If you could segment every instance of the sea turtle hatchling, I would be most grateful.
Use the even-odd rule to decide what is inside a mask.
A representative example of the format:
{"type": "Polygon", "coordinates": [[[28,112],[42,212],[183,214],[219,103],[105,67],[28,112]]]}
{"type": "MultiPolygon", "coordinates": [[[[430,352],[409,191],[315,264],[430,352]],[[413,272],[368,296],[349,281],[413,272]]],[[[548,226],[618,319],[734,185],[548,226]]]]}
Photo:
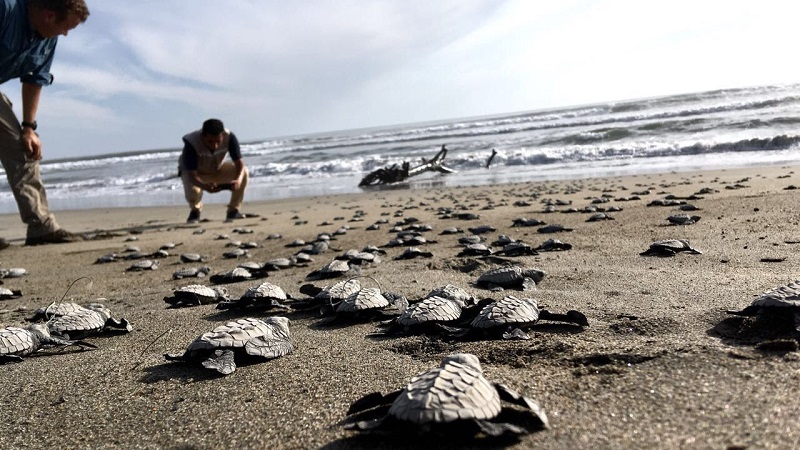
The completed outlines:
{"type": "Polygon", "coordinates": [[[465,308],[473,304],[459,297],[451,298],[434,295],[423,298],[417,302],[411,304],[395,318],[383,323],[382,326],[386,327],[385,334],[417,332],[424,332],[440,324],[444,325],[453,323],[460,319],[465,308]]]}
{"type": "Polygon", "coordinates": [[[762,316],[790,320],[797,331],[800,331],[800,280],[795,280],[785,285],[774,288],[763,293],[754,299],[749,306],[739,311],[729,309],[728,314],[747,317],[762,316]]]}
{"type": "Polygon", "coordinates": [[[63,347],[77,345],[83,348],[96,348],[96,346],[88,343],[77,341],[70,341],[51,336],[50,332],[45,324],[31,324],[26,328],[12,326],[0,329],[0,363],[13,362],[18,362],[22,361],[22,357],[35,353],[45,348],[59,346],[63,347]]]}
{"type": "Polygon", "coordinates": [[[667,239],[653,242],[647,250],[639,254],[642,256],[673,256],[680,252],[686,252],[692,254],[702,254],[701,251],[691,247],[688,240],[678,239],[667,239]]]}
{"type": "Polygon", "coordinates": [[[351,266],[348,261],[335,259],[322,267],[321,269],[310,272],[305,278],[310,280],[321,279],[327,279],[342,276],[349,274],[356,275],[361,271],[360,266],[357,265],[351,266]]]}
{"type": "Polygon", "coordinates": [[[366,318],[371,319],[375,317],[380,317],[385,315],[383,310],[391,305],[402,311],[407,307],[408,303],[406,298],[399,294],[381,291],[380,287],[362,288],[349,295],[339,302],[328,305],[323,305],[319,313],[327,319],[317,322],[320,324],[326,324],[338,322],[341,320],[350,320],[366,318]]]}
{"type": "Polygon", "coordinates": [[[285,291],[280,287],[274,284],[268,282],[264,282],[257,286],[254,286],[246,290],[238,300],[227,300],[217,304],[217,309],[238,309],[248,307],[260,308],[266,310],[276,308],[285,310],[290,309],[282,302],[286,302],[289,298],[285,291]]]}
{"type": "Polygon", "coordinates": [[[173,279],[194,278],[201,278],[207,276],[211,272],[211,268],[207,266],[201,267],[189,267],[180,269],[176,271],[172,274],[173,279]]]}
{"type": "Polygon", "coordinates": [[[584,314],[578,311],[571,310],[564,314],[552,313],[544,309],[540,309],[536,300],[529,298],[520,298],[513,296],[505,296],[502,300],[485,299],[478,303],[477,308],[479,312],[463,327],[449,328],[445,327],[454,337],[465,337],[471,334],[478,334],[482,336],[500,334],[503,339],[530,339],[530,336],[524,331],[543,320],[571,323],[582,326],[589,326],[588,320],[584,314]]]}
{"type": "Polygon", "coordinates": [[[318,307],[332,308],[334,305],[338,304],[351,295],[361,290],[361,284],[359,280],[355,278],[339,281],[332,285],[325,286],[320,288],[311,284],[306,284],[300,287],[300,292],[310,297],[309,299],[292,301],[291,307],[295,309],[300,309],[318,307]]]}
{"type": "Polygon", "coordinates": [[[141,260],[136,262],[127,268],[126,271],[134,272],[150,270],[156,270],[160,264],[158,260],[144,259],[146,260],[141,260]]]}
{"type": "Polygon", "coordinates": [[[219,287],[210,287],[198,284],[194,284],[181,287],[174,290],[172,296],[164,297],[164,301],[172,307],[179,307],[194,306],[215,303],[225,300],[228,298],[226,289],[219,287]]]}
{"type": "Polygon", "coordinates": [[[22,296],[22,291],[20,290],[14,290],[3,287],[0,287],[0,300],[5,300],[18,298],[22,296]]]}
{"type": "Polygon", "coordinates": [[[293,352],[294,346],[289,327],[290,320],[285,317],[268,317],[263,319],[245,318],[225,323],[201,335],[191,342],[183,354],[164,354],[165,359],[172,361],[192,362],[200,361],[203,367],[216,370],[223,375],[227,375],[235,371],[237,354],[242,358],[248,356],[266,359],[273,359],[293,352]]]}
{"type": "Polygon", "coordinates": [[[80,339],[107,331],[114,331],[124,333],[132,331],[132,325],[124,318],[118,319],[113,318],[110,310],[101,303],[90,303],[84,306],[73,303],[66,308],[43,308],[36,311],[41,312],[47,320],[46,324],[50,331],[51,335],[68,340],[73,339],[80,339]]]}
{"type": "Polygon", "coordinates": [[[691,216],[687,214],[677,214],[675,215],[671,215],[667,217],[667,221],[671,224],[681,226],[691,225],[696,223],[701,220],[701,217],[696,215],[691,216]]]}
{"type": "Polygon", "coordinates": [[[417,374],[404,388],[384,395],[377,392],[366,395],[351,405],[343,422],[345,429],[368,432],[394,432],[398,436],[416,436],[423,432],[455,438],[472,439],[481,434],[490,437],[514,437],[548,428],[549,424],[547,416],[542,407],[532,399],[521,395],[503,384],[489,382],[483,374],[479,360],[474,354],[462,353],[445,356],[439,367],[417,374]],[[517,407],[505,406],[503,402],[511,403],[517,407]]]}
{"type": "Polygon", "coordinates": [[[536,290],[536,284],[541,282],[547,273],[539,269],[531,268],[524,268],[520,266],[506,266],[485,272],[479,276],[476,282],[477,285],[492,290],[500,290],[508,288],[520,289],[524,291],[532,290],[536,290]]]}
{"type": "MultiPolygon", "coordinates": [[[[253,274],[248,270],[240,266],[232,269],[226,272],[209,276],[209,281],[213,284],[227,284],[240,282],[250,280],[254,278],[253,274]]],[[[266,276],[266,271],[262,275],[266,276]]]]}

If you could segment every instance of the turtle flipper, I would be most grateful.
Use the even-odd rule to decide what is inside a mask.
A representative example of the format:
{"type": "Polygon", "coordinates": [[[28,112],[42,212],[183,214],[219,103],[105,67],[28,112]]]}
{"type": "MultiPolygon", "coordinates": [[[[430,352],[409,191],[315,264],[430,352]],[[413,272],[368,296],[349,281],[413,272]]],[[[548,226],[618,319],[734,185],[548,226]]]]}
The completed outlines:
{"type": "Polygon", "coordinates": [[[539,428],[549,428],[549,420],[544,410],[537,402],[530,398],[522,395],[515,390],[501,383],[494,383],[494,386],[497,390],[500,396],[501,400],[520,406],[531,411],[539,424],[539,428]]]}
{"type": "Polygon", "coordinates": [[[739,311],[733,310],[728,310],[727,313],[733,315],[749,317],[756,316],[761,308],[757,306],[751,305],[739,311]]]}
{"type": "Polygon", "coordinates": [[[520,426],[510,423],[498,423],[485,420],[475,420],[474,422],[482,432],[491,437],[498,437],[510,435],[515,436],[528,433],[526,429],[520,426]]]}
{"type": "Polygon", "coordinates": [[[23,361],[23,357],[16,355],[10,355],[6,354],[4,355],[0,355],[0,364],[13,363],[18,363],[23,361]]]}
{"type": "Polygon", "coordinates": [[[511,327],[502,334],[502,338],[508,340],[529,340],[532,338],[521,329],[517,327],[511,327]]]}
{"type": "Polygon", "coordinates": [[[572,323],[583,326],[587,326],[589,325],[587,317],[581,312],[574,310],[570,310],[565,314],[552,313],[546,310],[541,310],[539,314],[539,320],[545,320],[572,323]]]}
{"type": "Polygon", "coordinates": [[[244,347],[248,355],[259,356],[267,358],[276,358],[291,353],[293,350],[293,343],[289,340],[271,338],[263,336],[258,336],[249,339],[246,343],[244,347]]]}
{"type": "Polygon", "coordinates": [[[113,318],[109,318],[106,322],[105,327],[127,332],[131,332],[133,329],[132,325],[126,319],[122,318],[118,320],[113,318]]]}
{"type": "Polygon", "coordinates": [[[232,373],[236,370],[236,366],[234,358],[234,352],[231,350],[216,350],[213,356],[202,362],[203,367],[216,370],[223,375],[227,375],[232,373]]]}

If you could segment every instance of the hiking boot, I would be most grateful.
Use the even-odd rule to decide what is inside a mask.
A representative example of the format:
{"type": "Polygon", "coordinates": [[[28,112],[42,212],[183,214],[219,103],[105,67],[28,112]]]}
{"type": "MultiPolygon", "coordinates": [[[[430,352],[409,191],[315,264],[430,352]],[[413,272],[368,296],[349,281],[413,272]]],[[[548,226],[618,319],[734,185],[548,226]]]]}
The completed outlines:
{"type": "Polygon", "coordinates": [[[26,238],[25,245],[28,246],[59,243],[68,243],[82,241],[86,239],[80,234],[71,233],[63,229],[59,229],[53,232],[40,236],[34,236],[36,237],[29,236],[26,238]]]}
{"type": "Polygon", "coordinates": [[[226,215],[226,221],[231,221],[237,219],[243,219],[248,217],[248,216],[234,209],[235,210],[229,210],[226,215]]]}
{"type": "Polygon", "coordinates": [[[198,223],[200,220],[200,210],[196,209],[191,209],[191,210],[186,222],[189,223],[198,223]]]}

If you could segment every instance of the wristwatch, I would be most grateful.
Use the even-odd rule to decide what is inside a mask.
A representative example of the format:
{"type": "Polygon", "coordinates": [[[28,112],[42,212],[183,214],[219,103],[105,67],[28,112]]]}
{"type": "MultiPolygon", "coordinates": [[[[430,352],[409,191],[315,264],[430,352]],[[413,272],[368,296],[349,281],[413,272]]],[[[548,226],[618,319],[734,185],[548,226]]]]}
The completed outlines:
{"type": "Polygon", "coordinates": [[[27,127],[30,128],[35,131],[37,129],[38,125],[36,121],[35,120],[32,122],[27,122],[25,121],[21,122],[21,127],[23,128],[27,127]]]}

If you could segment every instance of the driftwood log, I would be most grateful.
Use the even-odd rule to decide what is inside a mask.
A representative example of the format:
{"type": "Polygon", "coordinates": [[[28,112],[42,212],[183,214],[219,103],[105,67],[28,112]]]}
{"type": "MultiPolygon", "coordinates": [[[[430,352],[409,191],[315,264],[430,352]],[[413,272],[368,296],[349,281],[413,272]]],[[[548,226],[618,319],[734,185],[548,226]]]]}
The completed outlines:
{"type": "Polygon", "coordinates": [[[359,187],[390,184],[402,182],[409,178],[426,172],[433,171],[444,173],[452,173],[456,171],[445,166],[444,161],[448,152],[444,144],[440,151],[430,161],[422,157],[422,164],[414,167],[410,167],[410,163],[406,161],[399,166],[396,164],[375,170],[362,178],[359,187]]]}

